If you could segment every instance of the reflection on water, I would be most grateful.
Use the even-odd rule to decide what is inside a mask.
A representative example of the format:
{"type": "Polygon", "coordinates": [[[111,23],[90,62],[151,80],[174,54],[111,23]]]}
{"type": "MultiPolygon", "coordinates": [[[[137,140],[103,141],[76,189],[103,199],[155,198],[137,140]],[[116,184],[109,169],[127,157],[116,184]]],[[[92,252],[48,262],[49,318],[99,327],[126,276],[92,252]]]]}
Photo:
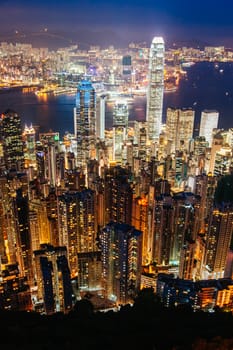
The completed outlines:
{"type": "MultiPolygon", "coordinates": [[[[201,62],[187,69],[187,76],[180,81],[179,88],[175,93],[164,94],[163,120],[165,123],[166,111],[168,107],[186,108],[190,107],[195,109],[196,113],[196,124],[198,123],[202,110],[207,109],[217,109],[220,113],[219,127],[228,128],[233,126],[231,120],[233,113],[233,63],[218,63],[217,69],[214,63],[205,62],[201,62]]],[[[16,91],[6,92],[0,94],[0,113],[4,112],[6,109],[10,108],[14,110],[21,116],[23,124],[27,124],[40,125],[40,132],[45,132],[49,130],[58,131],[62,136],[66,131],[73,132],[73,109],[75,105],[75,95],[46,95],[36,96],[33,92],[25,93],[16,91]]],[[[129,120],[145,120],[146,110],[146,97],[138,96],[134,100],[129,106],[129,120]]],[[[107,104],[106,109],[106,128],[112,127],[112,105],[107,104]]]]}

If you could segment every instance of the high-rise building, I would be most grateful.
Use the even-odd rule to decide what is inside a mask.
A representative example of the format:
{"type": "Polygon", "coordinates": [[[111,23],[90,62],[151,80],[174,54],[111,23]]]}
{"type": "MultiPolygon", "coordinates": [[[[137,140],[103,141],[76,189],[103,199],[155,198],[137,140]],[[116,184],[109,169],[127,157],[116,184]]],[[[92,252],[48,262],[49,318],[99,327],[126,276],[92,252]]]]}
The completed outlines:
{"type": "Polygon", "coordinates": [[[5,166],[6,170],[22,171],[24,166],[23,142],[22,137],[22,133],[21,122],[20,118],[17,113],[12,110],[8,110],[1,115],[0,126],[0,137],[2,141],[3,147],[4,158],[5,166]]]}
{"type": "Polygon", "coordinates": [[[137,229],[141,231],[142,231],[142,264],[145,265],[149,263],[150,261],[148,257],[149,255],[149,250],[150,248],[148,242],[149,242],[148,221],[148,199],[146,195],[143,196],[134,198],[133,197],[132,214],[132,225],[137,229]]]}
{"type": "Polygon", "coordinates": [[[211,278],[220,278],[224,276],[224,272],[226,265],[227,255],[230,245],[233,229],[233,210],[232,206],[224,205],[218,208],[214,208],[211,213],[208,224],[207,244],[205,264],[207,266],[207,270],[208,276],[211,276],[211,278]]]}
{"type": "Polygon", "coordinates": [[[184,150],[189,151],[189,144],[193,136],[193,132],[195,112],[191,109],[182,109],[168,108],[167,111],[166,123],[167,133],[167,138],[171,145],[170,152],[173,153],[177,150],[184,150]]]}
{"type": "Polygon", "coordinates": [[[24,150],[25,168],[34,167],[32,168],[37,169],[36,156],[36,145],[35,134],[35,130],[32,126],[32,125],[29,127],[26,125],[23,132],[24,150]]]}
{"type": "Polygon", "coordinates": [[[213,136],[212,135],[213,129],[217,128],[218,126],[219,112],[215,110],[203,110],[201,114],[201,118],[200,127],[199,136],[204,136],[206,140],[209,144],[209,147],[211,147],[212,143],[213,136]]]}
{"type": "Polygon", "coordinates": [[[96,137],[103,141],[105,137],[105,113],[106,95],[102,94],[97,100],[97,104],[96,119],[96,137]]]}
{"type": "Polygon", "coordinates": [[[51,314],[58,311],[67,312],[72,308],[72,289],[71,285],[70,272],[66,255],[67,255],[67,251],[66,247],[54,247],[47,244],[43,244],[39,250],[34,251],[35,261],[35,272],[37,281],[38,289],[38,293],[37,297],[39,302],[43,300],[44,306],[44,310],[47,314],[51,314]]]}
{"type": "Polygon", "coordinates": [[[123,145],[127,138],[128,118],[128,106],[126,102],[124,101],[117,101],[114,107],[113,114],[113,160],[117,162],[118,164],[122,164],[123,156],[123,145]]]}
{"type": "Polygon", "coordinates": [[[158,142],[159,136],[161,130],[162,118],[163,101],[164,85],[164,53],[165,49],[163,37],[154,37],[151,46],[150,50],[149,65],[149,80],[147,100],[147,110],[146,115],[148,126],[148,140],[152,143],[158,142]]]}
{"type": "Polygon", "coordinates": [[[75,191],[69,191],[58,197],[58,213],[59,235],[59,244],[67,247],[68,255],[68,259],[72,277],[78,276],[78,253],[87,252],[93,252],[97,250],[96,243],[96,235],[97,231],[96,222],[96,201],[95,192],[89,189],[84,190],[79,192],[75,191]]]}
{"type": "Polygon", "coordinates": [[[138,288],[140,287],[141,267],[141,240],[142,232],[129,225],[122,223],[123,224],[115,223],[110,223],[100,231],[100,242],[102,254],[103,276],[103,285],[107,298],[116,300],[117,302],[125,304],[132,301],[138,288]]]}
{"type": "Polygon", "coordinates": [[[56,133],[50,132],[48,133],[42,133],[39,135],[41,146],[42,146],[44,163],[44,173],[43,175],[50,185],[53,186],[58,183],[59,176],[58,165],[59,141],[59,133],[55,132],[56,133]]]}
{"type": "Polygon", "coordinates": [[[111,221],[122,223],[131,224],[132,216],[132,205],[133,191],[132,186],[129,180],[131,173],[129,170],[119,167],[109,168],[111,169],[106,169],[105,174],[104,186],[105,206],[105,224],[111,221]]]}
{"type": "Polygon", "coordinates": [[[77,142],[77,165],[78,167],[86,169],[86,164],[89,159],[94,159],[96,154],[95,144],[96,136],[96,96],[95,91],[91,83],[86,80],[82,80],[79,84],[77,88],[76,101],[76,106],[74,110],[74,131],[77,142]]]}
{"type": "Polygon", "coordinates": [[[131,73],[132,69],[132,60],[130,55],[127,55],[122,57],[122,63],[123,69],[122,71],[123,75],[127,76],[128,74],[128,77],[131,73]]]}
{"type": "Polygon", "coordinates": [[[16,190],[15,207],[15,215],[17,219],[17,243],[18,257],[21,275],[26,276],[28,279],[29,283],[31,283],[33,279],[32,268],[32,252],[30,227],[29,218],[29,207],[28,196],[24,195],[21,188],[16,190]]]}

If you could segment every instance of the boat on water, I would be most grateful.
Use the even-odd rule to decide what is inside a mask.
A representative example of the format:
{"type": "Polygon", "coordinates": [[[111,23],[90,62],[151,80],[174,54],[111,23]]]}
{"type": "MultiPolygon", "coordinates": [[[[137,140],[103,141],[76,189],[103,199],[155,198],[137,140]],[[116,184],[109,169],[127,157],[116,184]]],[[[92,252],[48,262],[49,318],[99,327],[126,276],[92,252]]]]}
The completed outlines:
{"type": "Polygon", "coordinates": [[[77,89],[75,88],[65,87],[67,88],[58,88],[53,91],[53,93],[56,97],[56,95],[69,94],[69,95],[74,94],[76,93],[77,89]]]}
{"type": "Polygon", "coordinates": [[[181,67],[188,68],[192,66],[195,65],[195,62],[189,61],[191,62],[183,62],[181,65],[183,66],[181,67]]]}
{"type": "Polygon", "coordinates": [[[168,87],[166,88],[165,86],[164,93],[172,93],[177,91],[177,86],[172,86],[174,87],[168,87]]]}

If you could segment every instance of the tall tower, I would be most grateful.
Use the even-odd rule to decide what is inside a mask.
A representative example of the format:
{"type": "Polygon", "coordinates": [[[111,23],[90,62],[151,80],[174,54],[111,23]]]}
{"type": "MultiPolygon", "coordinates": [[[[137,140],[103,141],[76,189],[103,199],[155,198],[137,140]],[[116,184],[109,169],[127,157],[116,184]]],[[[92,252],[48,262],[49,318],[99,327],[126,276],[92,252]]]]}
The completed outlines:
{"type": "Polygon", "coordinates": [[[149,63],[149,80],[147,100],[147,112],[146,116],[148,125],[148,140],[152,143],[158,142],[159,136],[161,130],[162,116],[163,101],[164,85],[164,53],[165,49],[163,37],[155,37],[152,42],[150,50],[149,63]]]}
{"type": "Polygon", "coordinates": [[[122,163],[122,153],[123,145],[126,140],[127,135],[128,119],[128,106],[126,102],[124,101],[117,101],[114,107],[113,116],[113,160],[120,164],[122,163]]]}
{"type": "Polygon", "coordinates": [[[35,130],[32,125],[29,128],[26,124],[23,133],[24,149],[25,167],[25,168],[34,167],[32,168],[37,169],[36,156],[36,145],[35,134],[35,130]]]}
{"type": "Polygon", "coordinates": [[[82,80],[79,84],[77,89],[76,100],[76,107],[74,110],[74,131],[77,142],[77,165],[78,167],[86,169],[86,162],[90,159],[95,159],[95,151],[96,129],[96,98],[95,91],[91,83],[86,80],[82,80]]]}
{"type": "Polygon", "coordinates": [[[0,126],[0,136],[2,140],[4,156],[5,166],[7,170],[11,170],[22,171],[24,162],[23,145],[22,136],[21,121],[17,113],[11,110],[7,110],[6,112],[1,115],[0,126]]]}
{"type": "Polygon", "coordinates": [[[206,140],[209,144],[209,147],[211,147],[212,143],[213,136],[212,135],[213,129],[217,128],[218,124],[219,114],[219,112],[214,110],[203,110],[201,114],[201,119],[199,136],[204,136],[206,140]]]}
{"type": "Polygon", "coordinates": [[[17,220],[17,231],[18,238],[17,243],[18,247],[18,256],[21,274],[27,277],[29,282],[32,282],[33,277],[32,274],[32,261],[31,238],[30,230],[29,215],[29,206],[28,197],[23,194],[22,188],[16,189],[15,206],[15,212],[17,220]]]}
{"type": "Polygon", "coordinates": [[[97,101],[96,122],[96,135],[99,139],[103,141],[105,137],[105,109],[106,99],[107,95],[104,95],[104,94],[100,96],[97,101]]]}

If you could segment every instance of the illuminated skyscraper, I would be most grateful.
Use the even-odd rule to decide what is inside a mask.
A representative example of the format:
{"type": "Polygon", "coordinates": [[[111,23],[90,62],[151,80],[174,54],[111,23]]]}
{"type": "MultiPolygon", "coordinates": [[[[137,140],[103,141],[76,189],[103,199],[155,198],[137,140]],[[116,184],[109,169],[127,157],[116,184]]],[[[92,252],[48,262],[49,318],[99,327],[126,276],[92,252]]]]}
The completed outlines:
{"type": "Polygon", "coordinates": [[[96,245],[96,234],[97,230],[96,225],[96,203],[95,194],[92,190],[86,189],[79,192],[73,191],[67,192],[58,197],[58,205],[59,237],[59,244],[67,247],[68,255],[68,259],[72,277],[78,276],[78,253],[93,252],[97,250],[96,245]]]}
{"type": "Polygon", "coordinates": [[[35,130],[32,126],[32,125],[29,127],[26,125],[23,132],[24,149],[25,167],[26,168],[32,167],[35,169],[37,169],[36,157],[36,147],[35,134],[35,130]]]}
{"type": "Polygon", "coordinates": [[[123,163],[122,162],[123,156],[122,154],[124,142],[125,142],[127,137],[128,117],[128,106],[126,102],[122,101],[117,101],[114,107],[113,114],[113,160],[114,160],[119,164],[123,163]]]}
{"type": "Polygon", "coordinates": [[[1,115],[0,126],[0,136],[3,144],[3,148],[4,156],[5,166],[7,170],[23,171],[24,161],[23,147],[22,134],[21,123],[20,118],[17,113],[11,110],[7,110],[4,114],[1,115]]]}
{"type": "Polygon", "coordinates": [[[162,116],[163,103],[164,83],[164,53],[165,49],[163,37],[155,37],[152,42],[150,50],[149,65],[149,80],[147,100],[147,114],[146,114],[148,126],[148,140],[153,143],[158,142],[159,136],[161,130],[162,116]]]}
{"type": "Polygon", "coordinates": [[[113,168],[107,169],[105,172],[104,194],[105,198],[105,223],[112,221],[119,223],[125,223],[130,225],[132,218],[132,207],[133,191],[132,186],[129,180],[131,173],[126,169],[118,166],[113,168]]]}
{"type": "Polygon", "coordinates": [[[105,111],[106,95],[102,95],[98,98],[97,103],[96,122],[96,135],[100,140],[104,140],[105,136],[105,111]]]}
{"type": "Polygon", "coordinates": [[[79,84],[77,89],[76,100],[76,107],[74,110],[74,131],[77,142],[77,166],[86,169],[86,164],[89,159],[94,159],[96,153],[95,149],[96,131],[96,98],[95,91],[91,83],[86,80],[82,80],[79,84]]]}
{"type": "Polygon", "coordinates": [[[20,269],[21,274],[27,277],[29,282],[32,282],[33,277],[32,272],[32,252],[30,227],[29,218],[29,206],[28,197],[23,194],[22,187],[16,191],[15,206],[15,215],[17,219],[17,243],[18,257],[20,269]]]}
{"type": "Polygon", "coordinates": [[[167,111],[166,121],[167,135],[168,140],[170,143],[170,152],[173,153],[177,150],[184,150],[189,151],[189,143],[193,136],[193,132],[195,112],[191,109],[182,109],[168,108],[167,111]]]}
{"type": "Polygon", "coordinates": [[[142,232],[127,224],[110,223],[100,231],[100,240],[102,255],[104,289],[106,292],[106,296],[110,299],[114,299],[118,302],[124,304],[132,301],[135,294],[140,285],[141,269],[141,240],[142,232]]]}
{"type": "Polygon", "coordinates": [[[220,113],[214,110],[203,110],[201,114],[201,119],[199,136],[204,136],[206,140],[209,144],[209,146],[210,148],[212,144],[213,134],[212,136],[213,129],[217,128],[218,124],[219,114],[220,113]]]}
{"type": "Polygon", "coordinates": [[[208,226],[207,242],[207,246],[205,263],[208,272],[212,278],[220,278],[224,276],[224,272],[226,265],[227,255],[229,248],[231,240],[233,229],[233,210],[232,205],[227,206],[222,205],[221,207],[213,209],[210,215],[208,226]]]}
{"type": "Polygon", "coordinates": [[[43,152],[44,166],[44,176],[51,186],[55,186],[59,181],[58,161],[59,145],[59,133],[55,132],[51,132],[47,133],[41,133],[39,136],[42,147],[43,152]]]}

